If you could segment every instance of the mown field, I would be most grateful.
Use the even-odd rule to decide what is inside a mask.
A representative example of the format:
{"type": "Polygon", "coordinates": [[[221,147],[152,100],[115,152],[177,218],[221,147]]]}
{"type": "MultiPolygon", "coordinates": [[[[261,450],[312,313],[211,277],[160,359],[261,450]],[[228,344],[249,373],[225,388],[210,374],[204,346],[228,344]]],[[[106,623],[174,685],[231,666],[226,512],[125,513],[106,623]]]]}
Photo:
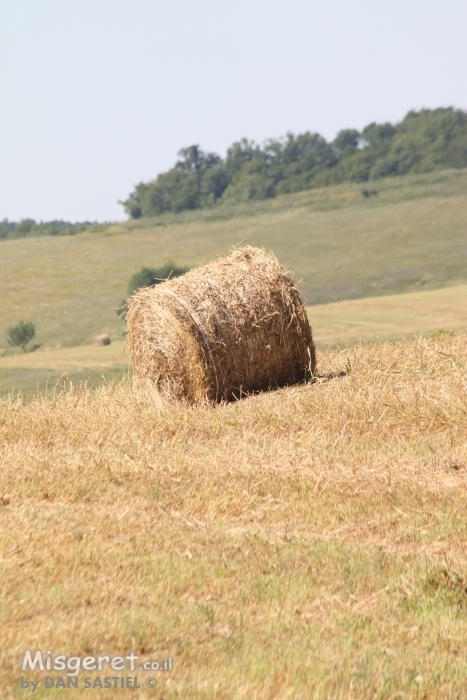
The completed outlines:
{"type": "Polygon", "coordinates": [[[20,676],[41,681],[34,698],[105,698],[316,699],[465,698],[467,672],[467,558],[466,554],[467,462],[467,334],[353,346],[319,353],[319,381],[207,409],[164,404],[128,380],[91,391],[75,389],[26,402],[0,398],[0,517],[1,575],[0,622],[1,698],[28,697],[19,688],[20,676]],[[80,655],[137,653],[141,660],[174,657],[172,672],[114,674],[137,676],[142,690],[85,690],[82,672],[79,689],[44,690],[45,673],[20,671],[24,649],[80,655]],[[147,675],[158,678],[155,691],[144,688],[147,675]]]}
{"type": "Polygon", "coordinates": [[[425,335],[462,330],[467,330],[467,285],[457,285],[435,290],[346,301],[323,305],[308,307],[308,313],[314,332],[318,348],[323,349],[328,346],[342,346],[359,342],[401,338],[409,338],[415,335],[425,335]]]}
{"type": "Polygon", "coordinates": [[[33,696],[44,700],[82,698],[247,699],[464,699],[467,674],[467,523],[467,172],[457,171],[394,179],[369,185],[328,188],[249,205],[112,225],[95,233],[0,242],[0,659],[0,698],[32,697],[19,679],[40,681],[33,696]],[[158,266],[170,259],[192,267],[245,242],[273,250],[300,282],[318,349],[318,380],[211,408],[166,404],[144,386],[133,382],[125,351],[124,327],[114,311],[124,298],[129,278],[142,265],[158,266]],[[75,656],[138,653],[139,665],[133,673],[108,671],[100,676],[137,676],[140,690],[85,688],[83,672],[77,689],[44,688],[45,672],[20,671],[21,660],[26,649],[75,656]],[[22,318],[36,323],[41,348],[33,353],[13,353],[3,338],[6,327],[22,318]],[[147,672],[138,668],[144,660],[175,659],[172,671],[147,672]],[[113,341],[107,348],[90,345],[94,334],[109,331],[113,341]],[[158,682],[153,690],[145,685],[150,675],[158,682]]]}
{"type": "Polygon", "coordinates": [[[130,371],[127,355],[125,351],[126,342],[122,340],[103,347],[94,345],[39,351],[32,353],[20,353],[0,357],[0,394],[16,393],[20,392],[22,396],[32,396],[38,393],[49,393],[64,387],[85,385],[90,389],[100,384],[124,378],[130,371]]]}
{"type": "MultiPolygon", "coordinates": [[[[308,307],[308,312],[316,344],[319,351],[327,348],[377,340],[408,338],[418,335],[430,335],[463,330],[467,330],[467,285],[457,285],[435,290],[346,301],[308,307]]],[[[124,378],[131,372],[126,351],[126,340],[119,340],[108,346],[80,346],[0,357],[0,394],[16,392],[29,397],[41,392],[49,393],[64,387],[84,385],[91,388],[103,383],[124,378]]]]}
{"type": "Polygon", "coordinates": [[[130,276],[143,265],[158,267],[170,259],[181,265],[195,266],[227,253],[231,246],[246,243],[272,250],[301,283],[300,287],[308,306],[353,298],[370,297],[437,288],[467,282],[467,171],[448,172],[389,179],[368,185],[346,185],[284,196],[268,201],[111,225],[105,229],[73,236],[32,238],[0,242],[0,348],[8,350],[4,335],[7,327],[23,318],[37,325],[37,341],[50,348],[88,344],[97,333],[108,332],[114,338],[123,338],[123,326],[114,312],[125,297],[130,276]]]}

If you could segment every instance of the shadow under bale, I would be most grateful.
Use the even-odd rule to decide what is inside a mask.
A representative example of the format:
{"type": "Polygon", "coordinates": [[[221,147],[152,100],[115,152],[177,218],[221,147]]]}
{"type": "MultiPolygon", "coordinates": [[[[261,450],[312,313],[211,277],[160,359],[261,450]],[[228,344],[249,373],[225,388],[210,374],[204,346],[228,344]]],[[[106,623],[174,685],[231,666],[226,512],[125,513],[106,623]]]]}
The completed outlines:
{"type": "Polygon", "coordinates": [[[275,256],[263,250],[247,246],[232,251],[230,255],[154,287],[142,289],[129,299],[127,321],[130,358],[136,377],[147,379],[163,394],[194,403],[232,400],[242,395],[296,383],[313,377],[316,366],[316,354],[307,314],[295,285],[275,256]]]}

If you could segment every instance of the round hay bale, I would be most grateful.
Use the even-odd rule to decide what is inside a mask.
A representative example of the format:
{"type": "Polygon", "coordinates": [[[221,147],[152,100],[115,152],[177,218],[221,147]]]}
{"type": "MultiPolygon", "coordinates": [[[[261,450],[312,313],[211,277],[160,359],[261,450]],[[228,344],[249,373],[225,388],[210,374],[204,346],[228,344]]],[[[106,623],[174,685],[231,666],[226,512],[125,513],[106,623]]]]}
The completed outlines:
{"type": "Polygon", "coordinates": [[[107,334],[101,334],[95,337],[95,344],[101,346],[105,346],[110,345],[111,341],[110,336],[107,334]]]}
{"type": "Polygon", "coordinates": [[[315,349],[306,312],[295,284],[275,256],[261,249],[248,247],[232,250],[230,255],[154,287],[141,289],[129,300],[127,319],[129,353],[136,377],[149,379],[161,392],[174,398],[185,399],[192,403],[228,400],[253,392],[292,384],[311,377],[316,367],[315,349]]]}

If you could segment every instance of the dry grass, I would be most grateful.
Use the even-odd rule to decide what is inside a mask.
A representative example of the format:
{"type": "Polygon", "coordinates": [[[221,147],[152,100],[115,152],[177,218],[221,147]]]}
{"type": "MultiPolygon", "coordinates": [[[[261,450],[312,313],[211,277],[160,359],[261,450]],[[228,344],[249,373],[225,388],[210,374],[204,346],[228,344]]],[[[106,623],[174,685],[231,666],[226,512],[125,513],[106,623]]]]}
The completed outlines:
{"type": "Polygon", "coordinates": [[[421,335],[427,335],[442,331],[467,331],[467,285],[457,285],[441,289],[403,294],[345,301],[308,307],[307,310],[318,348],[323,349],[330,345],[342,345],[379,340],[400,339],[421,335]]]}
{"type": "MultiPolygon", "coordinates": [[[[176,657],[173,673],[161,674],[157,691],[141,690],[137,697],[182,698],[343,698],[461,698],[465,696],[467,625],[467,523],[467,338],[466,334],[351,348],[319,355],[320,381],[209,409],[158,404],[126,383],[89,392],[78,390],[24,404],[0,399],[0,476],[1,606],[0,610],[1,698],[18,697],[19,662],[25,649],[47,649],[70,654],[136,652],[147,658],[176,657]]],[[[45,691],[40,686],[35,698],[79,698],[85,690],[45,691]]],[[[115,691],[94,691],[93,698],[116,697],[115,691]]],[[[118,698],[135,697],[133,691],[118,690],[118,698]]]]}
{"type": "Polygon", "coordinates": [[[257,391],[293,384],[311,377],[316,367],[315,349],[305,308],[293,281],[274,255],[262,249],[247,246],[233,251],[225,257],[154,287],[141,289],[130,299],[126,318],[127,322],[130,361],[138,378],[149,380],[159,392],[176,399],[185,399],[192,403],[229,400],[257,391]]]}
{"type": "Polygon", "coordinates": [[[0,357],[0,394],[5,394],[21,392],[22,396],[33,396],[39,393],[48,393],[56,387],[66,386],[71,382],[76,386],[83,384],[90,388],[108,381],[120,379],[129,373],[128,359],[124,341],[118,341],[106,347],[90,346],[81,346],[56,350],[42,350],[32,353],[24,353],[0,357]]]}

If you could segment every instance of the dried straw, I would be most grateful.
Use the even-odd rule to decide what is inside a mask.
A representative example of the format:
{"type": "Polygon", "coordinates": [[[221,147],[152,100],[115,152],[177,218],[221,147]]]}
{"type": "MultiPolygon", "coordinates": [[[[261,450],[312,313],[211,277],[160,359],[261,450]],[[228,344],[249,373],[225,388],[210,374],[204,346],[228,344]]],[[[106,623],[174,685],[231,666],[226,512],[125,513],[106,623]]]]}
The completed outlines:
{"type": "Polygon", "coordinates": [[[311,377],[316,367],[315,349],[306,312],[295,285],[275,256],[263,250],[247,246],[233,251],[229,255],[179,277],[150,288],[141,289],[129,301],[127,323],[130,359],[137,377],[148,379],[164,394],[193,403],[228,400],[253,392],[292,384],[311,377]]]}

